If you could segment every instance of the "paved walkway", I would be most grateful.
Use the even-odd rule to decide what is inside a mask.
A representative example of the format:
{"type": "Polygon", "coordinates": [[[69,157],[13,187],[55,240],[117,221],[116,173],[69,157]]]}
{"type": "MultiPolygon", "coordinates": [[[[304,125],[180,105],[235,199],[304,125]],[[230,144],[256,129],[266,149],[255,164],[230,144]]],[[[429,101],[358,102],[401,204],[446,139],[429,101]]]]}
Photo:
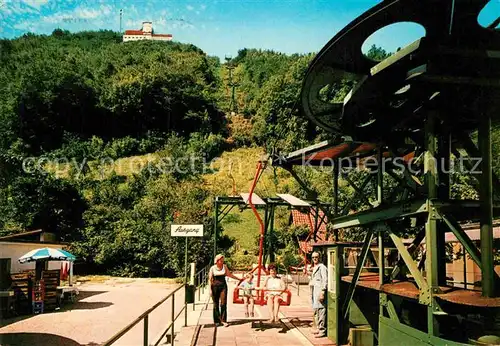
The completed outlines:
{"type": "MultiPolygon", "coordinates": [[[[95,346],[100,345],[127,325],[146,310],[166,296],[178,285],[151,282],[147,279],[114,279],[103,283],[88,283],[78,286],[80,293],[77,303],[67,303],[59,310],[37,315],[26,315],[12,318],[0,319],[0,345],[5,346],[61,346],[95,346]]],[[[151,314],[149,321],[149,340],[154,341],[170,322],[171,312],[171,301],[170,299],[151,314]]],[[[141,322],[116,342],[117,346],[131,346],[142,345],[143,335],[143,323],[141,322]]],[[[175,298],[175,311],[181,311],[185,292],[180,289],[175,298]]],[[[179,331],[184,321],[181,315],[176,326],[179,331]]]]}
{"type": "Polygon", "coordinates": [[[212,318],[212,312],[213,306],[210,300],[205,309],[199,311],[199,333],[196,339],[195,328],[189,326],[181,331],[175,341],[176,346],[182,346],[189,345],[195,334],[195,345],[202,346],[215,345],[220,346],[247,345],[251,346],[270,345],[274,346],[283,345],[300,346],[323,345],[335,345],[327,338],[315,338],[311,332],[313,312],[310,305],[310,300],[307,286],[301,287],[299,296],[296,286],[289,286],[292,292],[292,302],[290,306],[281,306],[280,311],[280,321],[272,324],[267,322],[269,318],[267,306],[255,306],[255,318],[245,318],[244,304],[232,304],[232,294],[235,284],[231,279],[229,284],[228,319],[229,327],[215,327],[212,318]]]}

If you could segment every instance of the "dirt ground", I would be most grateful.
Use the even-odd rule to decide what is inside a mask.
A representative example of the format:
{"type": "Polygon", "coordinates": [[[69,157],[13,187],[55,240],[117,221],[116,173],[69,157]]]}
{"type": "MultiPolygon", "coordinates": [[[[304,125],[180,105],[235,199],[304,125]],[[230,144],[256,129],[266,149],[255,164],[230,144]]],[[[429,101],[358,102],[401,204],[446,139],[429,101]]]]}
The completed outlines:
{"type": "MultiPolygon", "coordinates": [[[[98,283],[87,282],[77,286],[80,292],[76,303],[66,303],[60,310],[37,315],[22,316],[6,319],[0,321],[0,345],[5,346],[23,345],[44,346],[53,346],[100,345],[118,332],[146,310],[166,296],[179,285],[165,282],[160,280],[148,279],[113,279],[98,283]]],[[[155,342],[158,336],[170,322],[171,314],[171,299],[161,305],[149,316],[149,342],[155,342]]],[[[143,323],[141,322],[115,343],[115,345],[138,345],[143,343],[143,323]]],[[[175,295],[175,313],[181,310],[184,300],[184,292],[182,288],[175,295]]]]}

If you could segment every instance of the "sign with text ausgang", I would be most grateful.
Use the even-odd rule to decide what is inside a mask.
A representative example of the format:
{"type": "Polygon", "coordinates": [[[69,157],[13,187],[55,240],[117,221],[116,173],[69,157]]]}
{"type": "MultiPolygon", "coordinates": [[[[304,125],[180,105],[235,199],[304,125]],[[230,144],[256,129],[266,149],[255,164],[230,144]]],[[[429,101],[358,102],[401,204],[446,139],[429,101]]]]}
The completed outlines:
{"type": "Polygon", "coordinates": [[[171,236],[180,237],[202,237],[203,235],[203,225],[176,225],[172,224],[171,227],[171,236]]]}

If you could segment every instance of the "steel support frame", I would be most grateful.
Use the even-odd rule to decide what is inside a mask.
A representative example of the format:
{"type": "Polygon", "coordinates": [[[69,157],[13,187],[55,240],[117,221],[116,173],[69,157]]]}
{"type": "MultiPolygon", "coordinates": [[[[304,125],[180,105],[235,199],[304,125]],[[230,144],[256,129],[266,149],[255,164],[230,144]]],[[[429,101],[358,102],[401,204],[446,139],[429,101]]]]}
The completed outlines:
{"type": "MultiPolygon", "coordinates": [[[[493,211],[497,212],[500,206],[493,204],[493,194],[492,187],[500,186],[491,169],[491,119],[485,116],[482,120],[479,135],[479,150],[471,147],[473,143],[468,139],[467,150],[482,154],[482,175],[480,179],[480,201],[450,200],[450,157],[452,152],[457,153],[456,147],[452,147],[449,129],[437,121],[440,117],[431,108],[428,112],[424,158],[424,196],[420,197],[421,193],[411,175],[405,170],[403,179],[392,171],[390,166],[387,172],[396,181],[406,194],[403,199],[413,193],[412,199],[388,206],[382,199],[384,188],[380,175],[371,174],[363,180],[361,187],[354,187],[356,193],[341,212],[338,204],[340,174],[334,170],[333,191],[334,195],[333,202],[334,217],[328,220],[336,232],[342,229],[363,226],[369,228],[355,272],[342,305],[341,313],[346,317],[374,234],[372,225],[386,222],[390,227],[391,221],[411,217],[425,217],[426,221],[422,231],[416,236],[411,246],[407,248],[396,234],[389,229],[389,236],[396,246],[402,257],[390,276],[386,278],[382,264],[379,270],[379,284],[381,285],[396,278],[404,263],[416,281],[420,291],[419,303],[427,306],[428,338],[433,339],[440,335],[439,324],[436,316],[445,314],[433,295],[441,293],[441,286],[445,284],[444,235],[447,229],[451,230],[468,253],[481,269],[484,276],[482,291],[483,296],[492,298],[495,294],[497,276],[493,270],[492,239],[492,225],[493,211]],[[376,180],[377,206],[371,209],[346,215],[358,195],[372,178],[376,180]],[[474,218],[481,214],[481,252],[474,244],[460,226],[455,216],[460,220],[474,218]],[[419,263],[415,262],[413,256],[425,236],[425,251],[419,263]],[[424,263],[426,276],[420,274],[424,263]],[[442,160],[444,167],[438,167],[438,160],[442,160]]],[[[393,323],[400,323],[394,305],[389,306],[390,299],[385,293],[380,292],[380,315],[386,309],[393,323]]],[[[377,233],[380,255],[384,249],[384,230],[377,233]]],[[[311,191],[302,181],[298,183],[311,191]]],[[[297,180],[301,180],[296,174],[292,174],[297,180]]],[[[288,166],[289,172],[294,170],[288,166]]],[[[383,264],[382,258],[378,263],[383,264]]]]}
{"type": "MultiPolygon", "coordinates": [[[[213,209],[214,207],[213,226],[213,253],[214,259],[217,254],[217,231],[220,223],[236,205],[245,209],[249,209],[248,204],[239,197],[216,196],[214,199],[213,209]],[[219,209],[223,206],[222,210],[219,209]]],[[[274,230],[274,220],[276,207],[290,207],[290,204],[283,201],[279,198],[264,198],[266,205],[256,205],[256,209],[264,209],[265,213],[265,233],[271,235],[274,230]]],[[[317,229],[315,227],[315,232],[322,224],[327,216],[331,214],[326,210],[327,205],[316,201],[306,201],[311,204],[311,209],[316,216],[318,216],[318,210],[322,210],[324,214],[323,216],[317,225],[317,229]]],[[[271,262],[274,262],[274,252],[270,244],[268,248],[268,254],[264,253],[264,258],[268,255],[271,262]]]]}

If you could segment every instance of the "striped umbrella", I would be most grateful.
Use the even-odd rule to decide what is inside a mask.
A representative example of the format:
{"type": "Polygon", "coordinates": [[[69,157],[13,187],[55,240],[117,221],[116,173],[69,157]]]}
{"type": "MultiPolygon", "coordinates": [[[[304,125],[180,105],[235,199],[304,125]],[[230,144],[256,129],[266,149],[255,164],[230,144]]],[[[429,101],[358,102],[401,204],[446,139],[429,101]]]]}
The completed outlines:
{"type": "Polygon", "coordinates": [[[20,257],[18,261],[21,263],[25,263],[40,260],[44,260],[67,261],[75,261],[76,257],[70,253],[64,250],[51,248],[41,248],[33,250],[20,257]]]}

